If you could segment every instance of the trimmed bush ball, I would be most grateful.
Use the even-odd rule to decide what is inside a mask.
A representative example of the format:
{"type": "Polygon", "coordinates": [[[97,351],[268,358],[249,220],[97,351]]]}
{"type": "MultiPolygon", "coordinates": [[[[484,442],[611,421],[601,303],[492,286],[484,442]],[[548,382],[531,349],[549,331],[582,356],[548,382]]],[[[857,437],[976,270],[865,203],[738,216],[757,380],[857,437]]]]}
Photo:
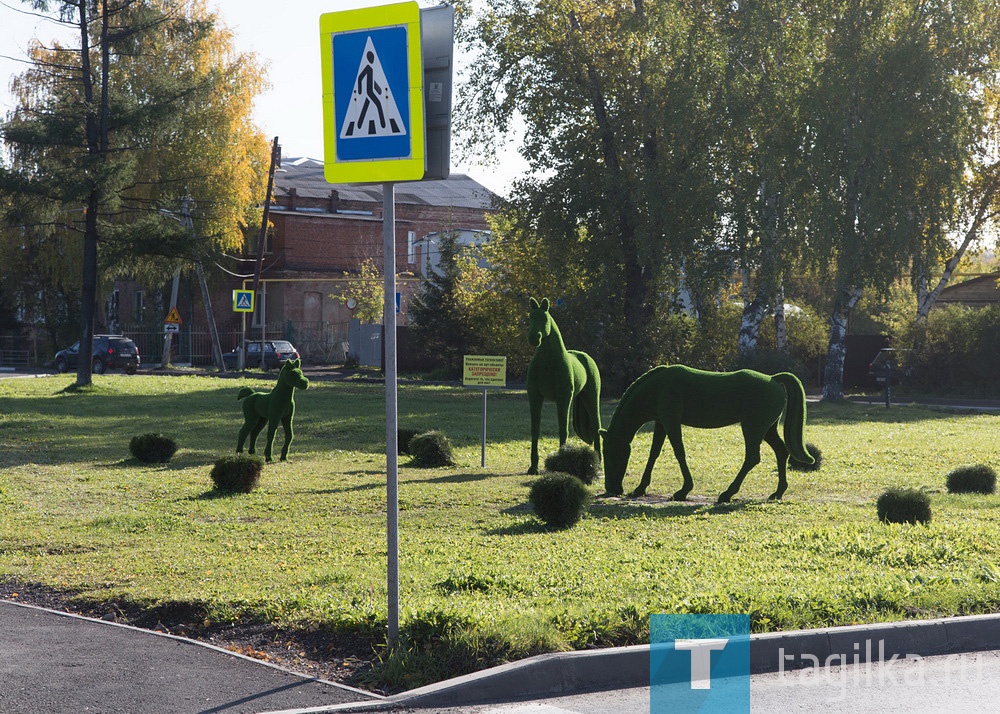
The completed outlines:
{"type": "Polygon", "coordinates": [[[404,428],[399,428],[397,431],[397,454],[409,454],[410,452],[409,448],[412,438],[420,433],[420,430],[404,428]]]}
{"type": "Polygon", "coordinates": [[[590,492],[578,477],[563,473],[550,473],[541,477],[530,486],[529,499],[537,515],[550,527],[562,529],[570,527],[580,520],[590,500],[590,492]]]}
{"type": "Polygon", "coordinates": [[[179,447],[174,440],[161,434],[148,433],[131,438],[129,445],[129,450],[133,457],[145,463],[168,463],[179,447]]]}
{"type": "Polygon", "coordinates": [[[986,465],[978,464],[958,468],[947,474],[946,481],[948,493],[976,493],[989,495],[994,493],[996,489],[996,473],[993,468],[986,465]]]}
{"type": "Polygon", "coordinates": [[[805,450],[815,459],[814,463],[808,464],[798,461],[793,457],[789,456],[788,467],[796,471],[815,471],[820,468],[823,458],[821,450],[814,443],[805,443],[805,450]]]}
{"type": "Polygon", "coordinates": [[[211,475],[212,480],[217,490],[227,492],[249,493],[257,487],[265,463],[263,457],[256,455],[244,454],[228,455],[215,462],[211,475]]]}
{"type": "Polygon", "coordinates": [[[586,485],[591,485],[600,473],[596,451],[587,445],[566,443],[557,451],[547,456],[545,460],[545,470],[551,472],[559,472],[572,475],[580,479],[586,485]]]}
{"type": "Polygon", "coordinates": [[[451,443],[445,433],[440,431],[427,431],[411,438],[409,442],[409,453],[414,457],[410,465],[431,468],[436,467],[451,466],[455,464],[451,443]]]}
{"type": "Polygon", "coordinates": [[[914,524],[918,523],[927,524],[931,519],[930,497],[926,493],[908,488],[894,487],[886,490],[877,500],[877,511],[879,519],[884,523],[907,523],[914,524]]]}

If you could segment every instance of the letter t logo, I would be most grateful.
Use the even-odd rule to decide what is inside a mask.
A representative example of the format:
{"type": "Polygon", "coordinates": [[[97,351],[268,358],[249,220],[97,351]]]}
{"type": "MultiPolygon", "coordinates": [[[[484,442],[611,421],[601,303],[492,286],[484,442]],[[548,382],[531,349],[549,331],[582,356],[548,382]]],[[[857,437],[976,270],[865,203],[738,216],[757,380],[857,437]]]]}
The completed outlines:
{"type": "Polygon", "coordinates": [[[728,638],[721,638],[717,639],[676,639],[674,646],[676,650],[689,650],[691,654],[691,689],[711,689],[711,652],[724,650],[728,642],[728,638]]]}

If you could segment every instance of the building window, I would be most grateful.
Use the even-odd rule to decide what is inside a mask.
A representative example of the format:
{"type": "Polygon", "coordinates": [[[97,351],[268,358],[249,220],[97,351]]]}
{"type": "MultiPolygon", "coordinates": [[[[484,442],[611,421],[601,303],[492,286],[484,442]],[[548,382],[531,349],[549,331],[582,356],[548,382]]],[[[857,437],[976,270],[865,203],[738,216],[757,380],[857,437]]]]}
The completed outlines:
{"type": "Polygon", "coordinates": [[[134,306],[134,319],[138,322],[143,322],[145,317],[145,293],[141,290],[137,290],[134,294],[134,298],[133,302],[134,306]]]}
{"type": "Polygon", "coordinates": [[[413,264],[416,262],[415,249],[416,236],[415,231],[408,231],[407,236],[407,249],[408,263],[413,264]]]}

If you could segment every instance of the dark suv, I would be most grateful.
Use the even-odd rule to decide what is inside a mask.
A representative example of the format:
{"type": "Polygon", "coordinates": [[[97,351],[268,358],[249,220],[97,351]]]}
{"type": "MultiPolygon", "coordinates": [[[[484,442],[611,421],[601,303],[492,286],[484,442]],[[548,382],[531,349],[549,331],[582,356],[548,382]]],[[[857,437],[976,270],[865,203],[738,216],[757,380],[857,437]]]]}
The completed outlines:
{"type": "MultiPolygon", "coordinates": [[[[135,374],[140,362],[139,354],[136,346],[132,340],[120,335],[94,335],[93,339],[92,364],[92,372],[96,374],[102,374],[109,369],[121,369],[130,374],[135,374]]],[[[56,353],[54,362],[56,370],[61,373],[77,368],[78,364],[80,343],[79,341],[70,347],[56,353]]]]}
{"type": "MultiPolygon", "coordinates": [[[[283,340],[265,341],[264,369],[279,368],[289,359],[300,359],[300,354],[290,342],[283,340]]],[[[260,353],[260,341],[246,343],[248,350],[245,366],[247,368],[257,367],[261,366],[260,353]]],[[[238,367],[239,353],[238,347],[232,351],[224,354],[223,358],[226,369],[234,370],[238,367]]]]}

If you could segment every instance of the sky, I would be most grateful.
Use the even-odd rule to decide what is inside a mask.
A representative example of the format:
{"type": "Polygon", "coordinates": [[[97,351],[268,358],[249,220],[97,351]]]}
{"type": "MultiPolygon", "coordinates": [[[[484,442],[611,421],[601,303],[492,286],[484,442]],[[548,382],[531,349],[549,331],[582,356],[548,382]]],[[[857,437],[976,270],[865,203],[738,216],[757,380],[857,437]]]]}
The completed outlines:
{"type": "MultiPolygon", "coordinates": [[[[322,92],[319,41],[319,18],[321,14],[390,3],[385,0],[240,0],[209,0],[208,6],[217,10],[223,21],[234,33],[237,50],[255,52],[258,62],[266,66],[271,88],[258,97],[255,107],[255,120],[270,142],[277,135],[284,157],[306,156],[322,160],[324,155],[321,98],[322,92]]],[[[0,91],[0,115],[13,109],[8,79],[24,70],[25,51],[31,38],[47,42],[62,31],[60,27],[40,17],[25,13],[29,5],[13,0],[0,0],[0,75],[4,79],[0,91]]],[[[515,145],[511,144],[506,151],[499,152],[503,157],[499,165],[490,165],[475,159],[461,162],[453,148],[451,172],[467,174],[494,192],[506,195],[511,181],[526,171],[526,164],[517,154],[515,145]]]]}

